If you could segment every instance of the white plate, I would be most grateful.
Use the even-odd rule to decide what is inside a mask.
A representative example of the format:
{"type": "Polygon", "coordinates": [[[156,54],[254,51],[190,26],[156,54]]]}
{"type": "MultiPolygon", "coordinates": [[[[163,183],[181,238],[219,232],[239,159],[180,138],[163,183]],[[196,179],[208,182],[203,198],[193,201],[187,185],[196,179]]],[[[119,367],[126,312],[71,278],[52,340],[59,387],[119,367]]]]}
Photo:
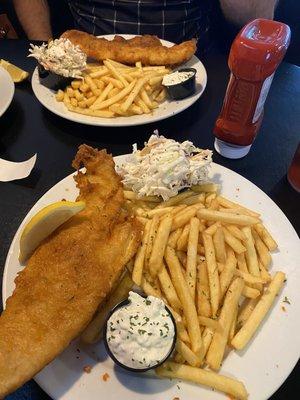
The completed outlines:
{"type": "Polygon", "coordinates": [[[9,106],[13,98],[15,88],[14,83],[11,77],[7,71],[4,68],[0,67],[0,117],[2,116],[9,106]]]}
{"type": "MultiPolygon", "coordinates": [[[[223,364],[221,372],[226,375],[238,378],[244,382],[252,400],[265,400],[274,393],[287,377],[298,360],[300,347],[300,292],[299,288],[300,280],[299,260],[300,256],[300,241],[289,221],[273,201],[255,185],[234,172],[217,164],[212,164],[211,177],[222,184],[222,193],[230,199],[241,203],[260,212],[263,216],[264,223],[278,241],[280,250],[273,254],[273,270],[283,270],[287,275],[287,281],[270,314],[249,347],[241,353],[231,352],[223,364]],[[290,301],[290,305],[282,302],[286,295],[290,301]],[[280,308],[284,305],[286,313],[280,308]]],[[[35,377],[36,381],[53,399],[66,400],[97,400],[105,395],[105,400],[170,400],[177,396],[181,399],[190,400],[203,399],[208,400],[227,399],[224,395],[199,386],[183,382],[179,383],[179,390],[175,381],[157,379],[152,375],[135,375],[116,368],[111,360],[107,358],[102,345],[84,347],[75,341],[58,357],[35,377]],[[94,366],[90,374],[84,373],[82,369],[86,365],[94,366]],[[102,378],[103,373],[108,373],[110,377],[106,383],[102,378]]],[[[3,296],[4,300],[13,292],[14,280],[21,267],[18,262],[19,243],[20,233],[25,223],[40,209],[50,203],[65,198],[73,201],[78,193],[71,174],[49,190],[34,206],[23,221],[12,242],[6,262],[3,281],[3,296]]],[[[115,157],[116,162],[124,161],[124,156],[115,157]]]]}
{"type": "MultiPolygon", "coordinates": [[[[141,125],[151,123],[168,118],[183,111],[192,105],[202,94],[206,86],[207,80],[207,76],[205,68],[196,56],[193,56],[189,61],[179,67],[192,67],[197,70],[196,81],[196,93],[183,100],[175,101],[168,100],[159,105],[159,107],[152,112],[154,113],[133,116],[129,117],[105,118],[86,116],[68,111],[62,102],[57,102],[55,98],[55,92],[40,84],[37,67],[32,76],[32,87],[35,95],[40,102],[50,111],[64,118],[72,121],[90,125],[115,127],[122,126],[130,126],[141,125]]],[[[173,45],[173,43],[163,40],[161,40],[162,44],[169,47],[173,45]]],[[[109,40],[113,39],[115,35],[98,36],[103,37],[109,40]]],[[[136,35],[120,35],[127,39],[134,37],[136,35]]]]}

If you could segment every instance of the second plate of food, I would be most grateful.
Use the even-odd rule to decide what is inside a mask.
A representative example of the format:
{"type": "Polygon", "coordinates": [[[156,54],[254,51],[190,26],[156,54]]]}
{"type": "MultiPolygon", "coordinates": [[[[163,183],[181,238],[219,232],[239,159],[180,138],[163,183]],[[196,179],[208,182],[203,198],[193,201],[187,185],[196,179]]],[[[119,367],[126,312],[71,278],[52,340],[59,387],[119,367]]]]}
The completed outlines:
{"type": "MultiPolygon", "coordinates": [[[[159,104],[157,108],[153,109],[150,113],[146,113],[127,116],[119,116],[111,118],[99,117],[88,115],[79,114],[68,110],[63,102],[58,102],[55,97],[56,91],[52,90],[40,83],[37,67],[32,75],[32,87],[35,95],[42,105],[55,114],[72,121],[85,124],[99,126],[109,126],[113,127],[124,126],[131,126],[147,124],[168,118],[185,110],[198,100],[204,91],[207,83],[207,74],[204,66],[196,56],[192,56],[191,60],[179,66],[182,68],[194,68],[196,71],[196,90],[194,94],[181,100],[172,100],[168,98],[159,104]]],[[[164,46],[171,47],[173,43],[163,40],[161,42],[164,46]]],[[[104,35],[103,37],[109,40],[113,39],[115,35],[104,35]]],[[[136,35],[120,35],[127,39],[133,38],[136,35]]],[[[177,68],[173,68],[175,71],[177,68]]]]}
{"type": "MultiPolygon", "coordinates": [[[[248,347],[242,351],[231,351],[224,361],[220,373],[232,378],[238,379],[244,383],[249,393],[249,400],[264,400],[270,397],[285,380],[298,360],[300,344],[300,337],[298,333],[300,328],[299,318],[300,302],[298,261],[300,256],[299,249],[299,238],[287,218],[273,201],[255,185],[236,173],[212,162],[210,174],[211,180],[222,184],[221,193],[232,201],[237,202],[260,213],[267,228],[277,240],[279,248],[273,255],[272,276],[274,271],[280,269],[286,274],[287,280],[270,312],[248,347]]],[[[42,388],[54,399],[61,400],[98,399],[105,395],[106,400],[122,399],[127,400],[169,400],[177,398],[188,400],[204,399],[209,400],[224,400],[229,398],[210,389],[187,382],[165,379],[157,379],[153,373],[136,374],[116,367],[106,353],[102,342],[92,345],[84,345],[78,340],[74,340],[69,347],[38,374],[35,379],[42,388]]],[[[20,226],[11,245],[6,262],[3,280],[3,295],[4,303],[14,290],[14,281],[18,273],[22,268],[18,260],[20,235],[25,225],[33,215],[42,208],[63,198],[73,201],[78,196],[72,173],[51,188],[32,208],[20,226]]],[[[120,166],[126,162],[128,156],[115,157],[116,164],[120,166]]]]}

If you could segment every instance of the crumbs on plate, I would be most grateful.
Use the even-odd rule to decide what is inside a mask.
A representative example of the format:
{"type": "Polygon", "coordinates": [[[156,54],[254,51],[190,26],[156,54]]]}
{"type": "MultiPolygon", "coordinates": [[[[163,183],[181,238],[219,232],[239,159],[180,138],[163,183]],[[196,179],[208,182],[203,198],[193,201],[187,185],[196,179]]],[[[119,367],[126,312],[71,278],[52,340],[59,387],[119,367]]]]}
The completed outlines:
{"type": "Polygon", "coordinates": [[[108,373],[104,373],[102,376],[103,381],[106,382],[110,377],[108,373]]]}
{"type": "Polygon", "coordinates": [[[83,367],[83,371],[87,373],[91,373],[92,367],[89,365],[87,365],[83,367]]]}

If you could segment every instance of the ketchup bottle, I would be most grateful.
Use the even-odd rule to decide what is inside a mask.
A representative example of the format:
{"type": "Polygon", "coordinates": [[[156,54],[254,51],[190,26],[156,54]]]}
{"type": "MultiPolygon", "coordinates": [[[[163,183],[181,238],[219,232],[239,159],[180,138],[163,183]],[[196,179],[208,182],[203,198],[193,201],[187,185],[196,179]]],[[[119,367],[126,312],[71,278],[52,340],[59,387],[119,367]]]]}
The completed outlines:
{"type": "Polygon", "coordinates": [[[257,19],[249,23],[242,29],[233,42],[230,52],[228,63],[231,73],[221,112],[214,127],[215,143],[215,149],[222,155],[229,158],[241,158],[248,153],[260,127],[263,117],[263,109],[274,74],[285,54],[290,42],[290,28],[285,24],[271,20],[257,19]]]}

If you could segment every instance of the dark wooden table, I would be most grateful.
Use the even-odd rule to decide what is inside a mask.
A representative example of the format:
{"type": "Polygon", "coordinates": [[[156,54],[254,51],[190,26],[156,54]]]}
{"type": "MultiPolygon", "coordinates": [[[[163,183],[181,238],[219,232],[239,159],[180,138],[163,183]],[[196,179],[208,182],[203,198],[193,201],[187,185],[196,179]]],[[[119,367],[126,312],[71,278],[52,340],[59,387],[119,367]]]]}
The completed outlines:
{"type": "MultiPolygon", "coordinates": [[[[0,184],[0,270],[2,274],[8,248],[19,225],[29,210],[41,196],[57,182],[72,172],[71,161],[79,144],[85,143],[102,148],[106,148],[115,155],[131,152],[132,143],[136,142],[142,146],[154,129],[158,129],[160,133],[178,140],[190,139],[198,146],[205,148],[213,148],[212,130],[223,100],[228,78],[227,56],[214,52],[203,59],[208,75],[208,84],[204,94],[197,103],[184,112],[170,119],[149,125],[124,128],[109,128],[93,127],[70,122],[56,116],[45,109],[35,98],[29,82],[18,84],[12,104],[0,120],[0,157],[14,161],[22,161],[37,153],[37,164],[28,179],[0,184]]],[[[270,196],[285,213],[299,234],[300,230],[300,195],[291,188],[286,179],[286,173],[300,137],[300,68],[290,64],[282,63],[275,77],[265,108],[265,115],[262,127],[249,155],[241,160],[228,160],[214,153],[214,161],[239,173],[253,182],[270,196]]],[[[25,41],[1,40],[0,45],[0,58],[7,59],[32,73],[35,61],[27,58],[29,43],[25,41]]],[[[299,364],[279,390],[272,396],[272,400],[297,399],[297,372],[299,377],[299,364]]],[[[7,398],[11,400],[19,400],[23,399],[40,400],[50,398],[32,381],[7,398]]]]}

